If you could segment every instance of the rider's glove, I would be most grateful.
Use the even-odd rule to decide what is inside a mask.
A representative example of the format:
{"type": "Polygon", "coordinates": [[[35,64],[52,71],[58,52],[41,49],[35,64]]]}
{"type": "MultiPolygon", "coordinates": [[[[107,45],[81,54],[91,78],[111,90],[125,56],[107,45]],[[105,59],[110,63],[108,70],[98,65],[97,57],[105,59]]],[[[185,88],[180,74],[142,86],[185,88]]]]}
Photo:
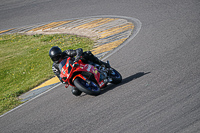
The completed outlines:
{"type": "Polygon", "coordinates": [[[73,65],[71,66],[76,67],[80,65],[78,63],[74,61],[73,65]]]}

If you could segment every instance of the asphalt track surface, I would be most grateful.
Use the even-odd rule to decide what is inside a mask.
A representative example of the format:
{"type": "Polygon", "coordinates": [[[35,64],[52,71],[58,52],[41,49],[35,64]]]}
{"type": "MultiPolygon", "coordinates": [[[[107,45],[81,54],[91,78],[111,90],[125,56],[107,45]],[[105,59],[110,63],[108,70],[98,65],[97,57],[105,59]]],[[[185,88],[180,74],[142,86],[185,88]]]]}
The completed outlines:
{"type": "Polygon", "coordinates": [[[106,133],[111,132],[142,133],[196,133],[200,132],[200,33],[200,1],[198,0],[136,0],[100,0],[89,0],[85,1],[81,0],[70,0],[66,1],[60,0],[36,0],[32,2],[28,0],[3,0],[0,4],[0,30],[26,25],[43,22],[73,18],[102,15],[111,15],[126,16],[139,19],[142,23],[142,28],[135,38],[117,52],[111,55],[108,59],[113,67],[120,71],[123,77],[122,83],[118,85],[110,85],[100,95],[96,97],[85,95],[78,97],[73,96],[70,89],[64,89],[64,85],[60,85],[11,112],[1,117],[0,118],[0,125],[1,133],[9,133],[13,132],[17,133],[34,132],[32,133],[81,132],[92,132],[96,133],[102,132],[106,133]]]}

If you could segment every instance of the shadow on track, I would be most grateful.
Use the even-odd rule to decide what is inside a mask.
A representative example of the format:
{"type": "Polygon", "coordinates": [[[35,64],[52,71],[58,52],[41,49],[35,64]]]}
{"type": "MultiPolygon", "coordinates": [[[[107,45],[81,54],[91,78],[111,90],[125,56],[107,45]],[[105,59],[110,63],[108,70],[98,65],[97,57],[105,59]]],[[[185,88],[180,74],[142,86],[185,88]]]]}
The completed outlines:
{"type": "Polygon", "coordinates": [[[131,81],[141,77],[145,75],[150,73],[151,72],[144,73],[146,72],[139,72],[135,74],[125,78],[126,79],[122,79],[122,82],[118,84],[111,84],[106,87],[105,88],[101,90],[101,94],[99,95],[101,95],[107,92],[108,91],[112,90],[116,87],[123,85],[131,81]]]}

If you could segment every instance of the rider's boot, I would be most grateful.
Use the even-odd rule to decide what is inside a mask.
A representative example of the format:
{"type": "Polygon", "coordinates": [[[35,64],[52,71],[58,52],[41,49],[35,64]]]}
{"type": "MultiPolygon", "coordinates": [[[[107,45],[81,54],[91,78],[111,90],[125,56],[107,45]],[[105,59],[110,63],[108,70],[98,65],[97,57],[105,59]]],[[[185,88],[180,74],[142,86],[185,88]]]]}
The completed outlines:
{"type": "Polygon", "coordinates": [[[71,89],[72,94],[76,96],[80,96],[82,92],[75,87],[72,87],[72,91],[71,89]]]}

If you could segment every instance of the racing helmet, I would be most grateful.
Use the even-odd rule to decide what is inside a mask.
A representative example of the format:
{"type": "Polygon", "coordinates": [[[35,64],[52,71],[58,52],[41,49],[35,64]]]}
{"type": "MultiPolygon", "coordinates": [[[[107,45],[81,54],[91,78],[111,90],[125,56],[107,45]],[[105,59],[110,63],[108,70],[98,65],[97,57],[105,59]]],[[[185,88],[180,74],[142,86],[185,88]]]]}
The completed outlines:
{"type": "Polygon", "coordinates": [[[57,46],[53,46],[49,51],[49,55],[53,62],[55,63],[59,63],[59,61],[61,58],[62,50],[57,46]]]}

